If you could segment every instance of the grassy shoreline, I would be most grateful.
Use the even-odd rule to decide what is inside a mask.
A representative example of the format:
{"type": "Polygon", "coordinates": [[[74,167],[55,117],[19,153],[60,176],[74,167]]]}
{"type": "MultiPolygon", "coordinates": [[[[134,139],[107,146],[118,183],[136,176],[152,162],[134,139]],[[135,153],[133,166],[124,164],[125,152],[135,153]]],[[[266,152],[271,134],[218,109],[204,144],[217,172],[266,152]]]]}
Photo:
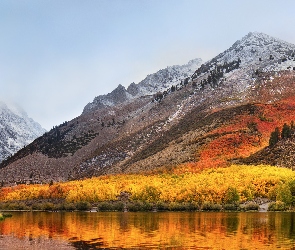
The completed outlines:
{"type": "MultiPolygon", "coordinates": [[[[189,211],[206,212],[210,211],[214,212],[236,212],[259,211],[260,207],[257,201],[255,201],[244,203],[234,203],[222,204],[209,202],[205,202],[202,204],[198,204],[194,202],[165,202],[167,203],[161,202],[153,203],[137,201],[133,202],[107,201],[92,204],[88,202],[84,202],[70,203],[52,200],[50,201],[41,201],[24,201],[2,202],[0,204],[0,216],[1,212],[18,211],[48,211],[52,212],[75,211],[108,212],[112,211],[115,212],[154,212],[177,211],[189,211]]],[[[282,202],[267,201],[270,206],[268,211],[295,211],[294,207],[288,206],[290,207],[285,206],[282,202]]]]}

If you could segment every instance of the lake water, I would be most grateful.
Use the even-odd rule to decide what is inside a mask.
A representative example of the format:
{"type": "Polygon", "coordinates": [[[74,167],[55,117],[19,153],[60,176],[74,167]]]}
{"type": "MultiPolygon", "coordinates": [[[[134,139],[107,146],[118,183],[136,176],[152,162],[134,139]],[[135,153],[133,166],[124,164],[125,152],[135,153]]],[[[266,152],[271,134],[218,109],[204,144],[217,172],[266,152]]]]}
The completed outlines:
{"type": "Polygon", "coordinates": [[[295,213],[260,213],[256,212],[240,213],[221,213],[187,212],[130,213],[110,212],[97,213],[81,212],[61,212],[57,213],[43,212],[13,212],[13,217],[0,221],[0,249],[73,249],[192,249],[295,249],[295,213]]]}

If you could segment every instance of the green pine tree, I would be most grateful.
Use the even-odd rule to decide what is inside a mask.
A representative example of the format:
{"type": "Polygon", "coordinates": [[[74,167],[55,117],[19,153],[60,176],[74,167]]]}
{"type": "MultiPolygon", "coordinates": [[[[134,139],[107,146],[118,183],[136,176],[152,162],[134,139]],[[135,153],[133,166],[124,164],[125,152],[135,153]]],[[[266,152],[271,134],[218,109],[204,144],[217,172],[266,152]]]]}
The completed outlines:
{"type": "Polygon", "coordinates": [[[279,141],[280,137],[280,131],[278,127],[277,128],[276,126],[275,131],[272,132],[270,136],[269,142],[269,146],[272,147],[279,141]]]}
{"type": "Polygon", "coordinates": [[[285,123],[283,126],[281,134],[281,138],[283,139],[290,138],[291,136],[291,130],[290,126],[285,123]]]}

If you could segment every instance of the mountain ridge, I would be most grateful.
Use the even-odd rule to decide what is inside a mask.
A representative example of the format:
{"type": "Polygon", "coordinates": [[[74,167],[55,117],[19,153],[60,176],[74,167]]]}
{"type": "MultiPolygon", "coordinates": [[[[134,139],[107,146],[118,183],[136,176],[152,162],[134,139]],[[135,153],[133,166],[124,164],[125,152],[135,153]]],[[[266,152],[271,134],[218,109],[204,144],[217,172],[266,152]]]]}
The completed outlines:
{"type": "Polygon", "coordinates": [[[282,116],[286,120],[295,118],[287,112],[295,106],[290,100],[295,97],[294,45],[284,42],[261,33],[250,33],[226,50],[193,70],[188,66],[181,72],[182,65],[178,67],[173,66],[148,76],[138,84],[132,83],[126,88],[121,85],[107,95],[96,97],[92,103],[87,104],[81,116],[54,128],[0,165],[1,180],[23,182],[28,181],[31,175],[36,182],[60,181],[116,173],[137,173],[155,171],[162,168],[170,169],[179,166],[191,166],[195,169],[224,166],[240,157],[247,157],[266,146],[272,129],[281,123],[282,116]],[[268,111],[276,110],[280,117],[268,111]],[[186,75],[189,70],[192,72],[190,76],[186,75]]]}
{"type": "Polygon", "coordinates": [[[88,103],[84,108],[83,113],[89,112],[94,109],[99,108],[103,108],[107,106],[111,106],[122,103],[129,100],[140,97],[140,96],[153,95],[158,92],[163,91],[169,88],[173,85],[177,85],[182,80],[190,76],[195,68],[199,66],[202,62],[201,58],[196,58],[183,65],[177,65],[169,66],[164,69],[159,70],[155,73],[147,75],[146,78],[139,82],[138,84],[132,83],[126,88],[120,84],[113,91],[108,94],[95,97],[92,103],[88,103]]]}

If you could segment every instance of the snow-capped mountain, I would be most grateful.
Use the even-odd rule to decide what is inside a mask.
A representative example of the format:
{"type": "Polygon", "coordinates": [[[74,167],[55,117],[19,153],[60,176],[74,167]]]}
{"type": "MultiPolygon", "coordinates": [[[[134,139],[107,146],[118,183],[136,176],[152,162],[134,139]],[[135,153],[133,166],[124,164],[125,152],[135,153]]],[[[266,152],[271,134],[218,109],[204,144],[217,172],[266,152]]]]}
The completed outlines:
{"type": "Polygon", "coordinates": [[[42,128],[39,124],[32,119],[28,117],[27,113],[23,109],[17,105],[11,103],[7,104],[1,101],[0,102],[0,162],[7,158],[8,156],[12,155],[26,145],[30,143],[35,139],[43,134],[46,130],[42,128]]]}
{"type": "Polygon", "coordinates": [[[117,88],[110,93],[106,95],[102,95],[95,97],[92,103],[88,103],[84,109],[83,113],[86,113],[98,109],[96,108],[110,107],[133,99],[142,96],[152,95],[158,92],[164,91],[174,85],[178,84],[185,79],[190,77],[197,68],[202,64],[202,59],[198,58],[188,62],[187,64],[183,65],[178,65],[170,66],[155,73],[149,75],[143,80],[137,84],[133,83],[130,84],[127,89],[120,84],[117,88]]]}
{"type": "Polygon", "coordinates": [[[248,90],[252,88],[255,81],[258,77],[260,73],[275,72],[295,69],[295,45],[286,42],[262,33],[254,32],[250,32],[240,40],[236,41],[231,47],[202,65],[202,60],[198,58],[190,61],[184,65],[170,66],[155,73],[149,75],[143,80],[137,84],[131,83],[127,89],[121,84],[109,94],[97,96],[93,101],[85,106],[83,113],[93,111],[99,108],[109,107],[132,100],[138,97],[152,95],[169,90],[173,86],[180,86],[180,83],[189,78],[199,89],[210,88],[216,88],[222,82],[225,92],[229,91],[226,86],[230,86],[230,91],[243,102],[248,90]]]}
{"type": "Polygon", "coordinates": [[[249,63],[257,62],[256,58],[257,59],[261,58],[261,61],[270,64],[269,60],[273,60],[273,64],[277,64],[280,59],[285,56],[285,58],[290,59],[289,57],[294,53],[295,47],[294,45],[281,40],[262,33],[254,32],[250,32],[244,37],[233,44],[230,48],[219,55],[215,58],[219,63],[230,62],[238,59],[239,57],[242,61],[241,66],[249,63]],[[272,56],[272,58],[269,57],[272,56]]]}
{"type": "MultiPolygon", "coordinates": [[[[282,73],[294,72],[295,68],[295,45],[286,42],[262,33],[255,32],[251,32],[240,40],[236,41],[231,47],[199,67],[192,76],[190,80],[198,89],[207,93],[212,92],[211,95],[214,93],[216,101],[214,107],[220,107],[220,104],[225,105],[225,103],[220,103],[220,99],[216,98],[218,95],[222,100],[231,95],[231,100],[226,104],[231,105],[235,103],[242,103],[253,100],[253,96],[257,90],[257,86],[264,85],[272,81],[275,77],[279,77],[282,73]]],[[[273,95],[273,101],[279,99],[273,95]]]]}
{"type": "Polygon", "coordinates": [[[286,70],[292,70],[295,65],[295,45],[267,35],[262,33],[255,32],[251,32],[240,40],[236,41],[231,47],[211,60],[202,65],[191,77],[195,78],[213,70],[215,70],[219,67],[224,73],[228,73],[236,69],[240,68],[251,77],[255,71],[264,72],[286,70]]]}
{"type": "Polygon", "coordinates": [[[202,59],[198,58],[188,62],[187,64],[180,66],[179,65],[167,67],[167,68],[160,70],[156,73],[148,75],[147,77],[138,84],[138,91],[139,95],[155,94],[156,93],[160,91],[164,91],[169,88],[173,85],[177,85],[178,84],[186,78],[190,77],[195,70],[202,64],[202,59]]]}
{"type": "Polygon", "coordinates": [[[267,129],[277,126],[281,117],[287,117],[295,108],[295,46],[286,42],[261,33],[253,32],[234,43],[231,47],[211,60],[202,64],[200,59],[192,60],[186,65],[168,67],[148,76],[137,84],[133,83],[127,88],[120,85],[109,94],[97,96],[94,101],[86,105],[82,114],[72,120],[58,126],[46,133],[5,161],[0,164],[0,180],[12,183],[17,179],[19,183],[26,183],[32,174],[37,184],[51,180],[65,180],[117,173],[134,173],[154,171],[158,168],[179,166],[179,164],[190,162],[196,163],[198,167],[216,166],[257,151],[267,144],[269,133],[267,129]]]}

